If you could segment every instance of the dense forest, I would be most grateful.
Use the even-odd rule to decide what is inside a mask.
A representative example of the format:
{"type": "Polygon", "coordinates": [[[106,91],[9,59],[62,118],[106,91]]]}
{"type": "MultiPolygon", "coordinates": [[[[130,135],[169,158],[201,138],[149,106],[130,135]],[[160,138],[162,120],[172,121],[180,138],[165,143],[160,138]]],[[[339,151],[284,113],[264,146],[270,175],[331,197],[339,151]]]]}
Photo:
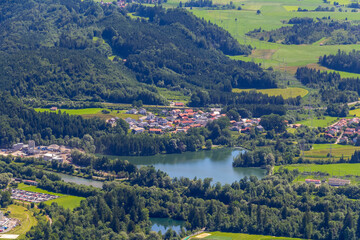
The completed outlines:
{"type": "Polygon", "coordinates": [[[318,62],[322,65],[331,69],[355,73],[360,73],[360,51],[358,51],[354,50],[348,53],[338,50],[337,54],[335,55],[325,55],[320,57],[318,62]]]}
{"type": "Polygon", "coordinates": [[[309,87],[315,88],[319,88],[319,91],[322,101],[326,103],[345,103],[350,102],[357,101],[360,93],[359,83],[360,81],[359,79],[351,78],[341,78],[339,73],[322,71],[305,67],[299,67],[295,75],[298,80],[303,84],[309,87]]]}
{"type": "Polygon", "coordinates": [[[246,55],[251,53],[251,46],[240,45],[228,32],[212,23],[205,21],[182,9],[164,9],[160,7],[147,7],[130,3],[127,9],[119,8],[116,4],[102,5],[89,1],[72,0],[62,1],[51,0],[41,1],[37,0],[11,1],[0,1],[0,79],[0,90],[8,91],[14,96],[30,99],[34,98],[54,101],[65,100],[98,102],[103,101],[129,103],[135,100],[142,100],[144,104],[167,104],[166,100],[161,97],[156,87],[176,87],[190,92],[195,90],[225,92],[231,92],[233,87],[248,88],[269,88],[276,87],[274,73],[263,71],[259,65],[230,59],[225,55],[246,55]],[[138,18],[130,18],[130,13],[138,18]]]}
{"type": "MultiPolygon", "coordinates": [[[[210,231],[225,231],[311,239],[355,239],[359,236],[357,230],[360,226],[357,210],[360,207],[358,203],[360,189],[356,186],[333,188],[325,184],[319,187],[312,184],[300,183],[290,184],[298,175],[297,171],[291,172],[281,169],[276,173],[259,181],[256,177],[245,178],[231,184],[222,185],[218,183],[212,184],[212,179],[197,180],[183,179],[171,179],[165,173],[158,171],[151,167],[138,169],[129,180],[131,185],[115,183],[104,184],[103,190],[90,196],[86,200],[82,201],[81,206],[73,211],[65,210],[55,204],[48,206],[43,204],[39,207],[53,219],[53,224],[48,224],[43,220],[27,234],[27,239],[61,239],[66,236],[72,239],[97,239],[100,235],[109,239],[180,239],[178,235],[170,229],[162,236],[150,231],[149,217],[168,217],[186,221],[186,230],[193,230],[205,227],[210,231]]],[[[41,180],[55,186],[60,183],[45,180],[41,180]]],[[[179,235],[185,236],[185,228],[179,235]]]]}
{"type": "Polygon", "coordinates": [[[291,26],[286,26],[270,31],[265,31],[260,28],[247,33],[248,36],[259,39],[263,41],[274,42],[279,42],[283,44],[312,44],[323,38],[328,38],[324,44],[334,45],[339,44],[356,44],[360,39],[360,31],[357,25],[352,24],[347,21],[339,21],[324,17],[325,18],[315,20],[308,18],[294,18],[289,20],[287,24],[294,24],[291,26]]]}

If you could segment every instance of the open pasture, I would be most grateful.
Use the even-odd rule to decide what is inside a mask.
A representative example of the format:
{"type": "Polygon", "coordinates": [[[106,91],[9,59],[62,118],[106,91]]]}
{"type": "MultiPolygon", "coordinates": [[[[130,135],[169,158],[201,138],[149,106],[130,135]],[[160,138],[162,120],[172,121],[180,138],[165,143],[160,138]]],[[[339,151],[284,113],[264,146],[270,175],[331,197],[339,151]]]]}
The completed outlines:
{"type": "MultiPolygon", "coordinates": [[[[343,163],[339,164],[325,164],[321,165],[317,164],[297,164],[282,166],[287,169],[292,170],[297,169],[301,172],[324,172],[329,174],[329,177],[334,176],[345,176],[349,175],[360,176],[360,163],[356,163],[352,164],[348,163],[343,163]]],[[[275,171],[277,171],[281,166],[275,166],[275,171]]]]}
{"type": "Polygon", "coordinates": [[[216,232],[210,232],[207,236],[201,234],[197,236],[190,238],[191,239],[195,239],[214,240],[245,240],[243,239],[250,240],[268,240],[272,239],[277,240],[300,240],[299,238],[295,238],[277,237],[261,235],[253,235],[240,233],[236,233],[216,232]],[[197,237],[200,236],[200,238],[197,237]],[[201,237],[204,236],[206,237],[201,237]]]}
{"type": "Polygon", "coordinates": [[[336,117],[324,116],[326,117],[322,118],[313,117],[313,119],[308,119],[296,122],[298,124],[300,124],[311,127],[326,127],[334,123],[339,119],[336,117]]]}
{"type": "MultiPolygon", "coordinates": [[[[79,115],[85,118],[99,117],[99,118],[103,119],[107,119],[115,117],[123,118],[124,119],[130,117],[137,120],[143,115],[127,114],[126,115],[126,110],[115,110],[100,108],[86,108],[84,109],[59,109],[57,112],[61,111],[63,113],[65,112],[70,115],[79,115]],[[101,111],[106,110],[110,112],[105,114],[101,111]]],[[[35,111],[40,112],[51,112],[50,109],[40,108],[35,108],[35,111]]]]}
{"type": "Polygon", "coordinates": [[[333,157],[333,159],[337,160],[341,158],[342,156],[345,158],[350,158],[351,156],[355,151],[356,150],[360,150],[360,147],[353,146],[349,145],[329,144],[314,144],[312,149],[309,151],[304,151],[304,155],[305,159],[312,159],[316,160],[321,159],[329,159],[328,155],[330,152],[330,147],[331,149],[331,153],[333,157]]]}
{"type": "Polygon", "coordinates": [[[270,96],[280,96],[280,95],[285,99],[298,97],[297,96],[303,97],[307,95],[309,91],[303,88],[288,88],[280,89],[282,88],[277,88],[275,89],[263,89],[259,90],[253,89],[233,89],[233,92],[237,92],[237,93],[245,91],[252,91],[252,90],[263,93],[263,94],[267,94],[270,96]]]}

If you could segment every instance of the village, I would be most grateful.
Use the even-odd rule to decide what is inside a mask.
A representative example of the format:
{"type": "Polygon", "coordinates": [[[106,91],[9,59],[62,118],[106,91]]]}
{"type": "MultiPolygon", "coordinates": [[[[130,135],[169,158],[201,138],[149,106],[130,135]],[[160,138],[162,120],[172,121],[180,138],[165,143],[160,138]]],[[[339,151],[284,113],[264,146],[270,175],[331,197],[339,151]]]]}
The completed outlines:
{"type": "Polygon", "coordinates": [[[327,138],[333,138],[338,139],[336,143],[343,144],[349,144],[356,145],[358,140],[358,135],[360,135],[360,127],[359,125],[360,119],[356,117],[356,118],[349,119],[345,119],[345,118],[341,119],[327,128],[325,136],[327,138]]]}
{"type": "MultiPolygon", "coordinates": [[[[144,115],[137,120],[129,117],[124,120],[129,124],[132,133],[137,134],[147,132],[153,134],[173,133],[186,132],[191,128],[201,127],[205,127],[207,123],[218,119],[227,115],[221,113],[221,108],[211,108],[210,111],[206,112],[189,108],[184,109],[162,110],[157,116],[143,108],[139,109],[132,109],[126,112],[127,114],[144,115]]],[[[261,119],[259,118],[247,119],[245,118],[238,121],[230,120],[230,130],[243,133],[250,133],[251,128],[256,127],[259,132],[264,132],[263,126],[259,125],[261,119]]],[[[107,120],[108,125],[116,126],[116,121],[120,118],[112,118],[107,120]]],[[[175,103],[176,106],[182,107],[180,105],[175,103]]]]}

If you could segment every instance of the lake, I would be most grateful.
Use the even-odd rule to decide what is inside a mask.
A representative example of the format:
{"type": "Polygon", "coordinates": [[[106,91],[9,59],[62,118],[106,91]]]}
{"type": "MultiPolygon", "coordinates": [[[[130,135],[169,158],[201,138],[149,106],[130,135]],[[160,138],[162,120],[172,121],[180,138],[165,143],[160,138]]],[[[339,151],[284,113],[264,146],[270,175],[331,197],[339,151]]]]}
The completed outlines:
{"type": "Polygon", "coordinates": [[[185,221],[181,221],[175,220],[168,218],[150,218],[150,220],[152,223],[152,225],[151,230],[156,232],[161,231],[163,235],[169,228],[170,228],[175,231],[175,232],[180,233],[181,229],[181,227],[185,227],[185,221]]]}
{"type": "Polygon", "coordinates": [[[258,177],[259,179],[265,176],[267,170],[258,168],[232,168],[232,162],[234,157],[244,150],[231,148],[223,148],[219,149],[215,149],[208,151],[187,152],[180,154],[167,154],[151,156],[147,156],[117,157],[120,159],[126,160],[138,166],[148,165],[152,165],[157,169],[159,169],[165,172],[171,177],[186,177],[192,179],[196,177],[201,179],[208,178],[212,178],[214,183],[219,182],[223,184],[229,183],[233,183],[234,181],[238,181],[246,176],[248,177],[252,175],[258,177]]]}

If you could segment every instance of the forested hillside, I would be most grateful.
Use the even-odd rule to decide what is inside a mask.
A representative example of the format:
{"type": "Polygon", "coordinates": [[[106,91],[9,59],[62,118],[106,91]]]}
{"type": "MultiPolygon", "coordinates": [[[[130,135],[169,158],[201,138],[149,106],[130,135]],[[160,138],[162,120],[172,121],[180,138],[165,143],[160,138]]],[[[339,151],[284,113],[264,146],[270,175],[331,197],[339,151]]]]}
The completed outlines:
{"type": "Polygon", "coordinates": [[[360,84],[360,79],[352,78],[341,78],[339,73],[322,71],[305,67],[299,67],[295,75],[298,80],[303,84],[309,87],[316,88],[320,88],[319,92],[321,96],[322,101],[329,103],[343,103],[357,101],[360,93],[359,82],[360,84]]]}
{"type": "Polygon", "coordinates": [[[14,96],[29,98],[38,98],[56,101],[62,99],[89,101],[102,101],[128,103],[140,99],[147,104],[166,104],[166,100],[160,97],[157,91],[153,86],[166,87],[176,86],[192,90],[198,89],[230,92],[233,87],[254,88],[267,88],[276,87],[275,78],[255,64],[231,60],[223,54],[236,55],[250,53],[252,47],[239,44],[229,33],[213,24],[200,19],[182,9],[166,10],[159,7],[154,8],[131,5],[128,10],[120,8],[113,4],[103,6],[91,1],[69,0],[41,0],[10,1],[0,1],[0,89],[9,91],[14,96]],[[129,11],[136,15],[143,16],[142,20],[131,19],[129,11]]]}
{"type": "Polygon", "coordinates": [[[347,21],[343,21],[331,20],[325,17],[324,18],[315,20],[310,18],[293,18],[288,21],[288,24],[294,24],[291,26],[285,26],[275,30],[267,31],[262,30],[261,28],[248,32],[247,35],[264,41],[273,42],[279,42],[283,44],[311,44],[316,42],[323,38],[328,38],[324,43],[329,45],[336,44],[356,44],[360,39],[360,33],[358,25],[352,24],[347,21]]]}
{"type": "Polygon", "coordinates": [[[338,50],[337,54],[325,55],[320,57],[319,59],[319,63],[324,66],[333,69],[341,71],[351,72],[356,73],[360,73],[360,51],[358,51],[354,50],[348,53],[338,50]]]}

